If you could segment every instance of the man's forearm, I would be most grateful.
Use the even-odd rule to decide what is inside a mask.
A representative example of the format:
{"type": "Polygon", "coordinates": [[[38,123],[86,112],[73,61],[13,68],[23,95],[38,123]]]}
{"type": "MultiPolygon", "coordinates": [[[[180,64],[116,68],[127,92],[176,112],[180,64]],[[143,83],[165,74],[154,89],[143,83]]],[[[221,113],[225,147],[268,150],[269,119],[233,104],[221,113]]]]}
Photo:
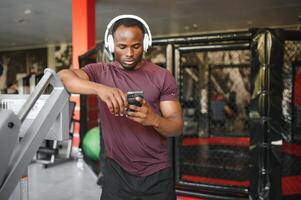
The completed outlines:
{"type": "Polygon", "coordinates": [[[97,94],[97,89],[95,89],[101,85],[88,80],[82,79],[76,75],[73,71],[69,70],[63,70],[58,73],[58,74],[63,83],[66,88],[70,93],[83,94],[97,94]]]}
{"type": "Polygon", "coordinates": [[[183,121],[181,117],[165,118],[158,115],[157,115],[155,120],[154,123],[153,128],[157,130],[160,134],[166,137],[178,136],[182,134],[183,126],[183,121]]]}

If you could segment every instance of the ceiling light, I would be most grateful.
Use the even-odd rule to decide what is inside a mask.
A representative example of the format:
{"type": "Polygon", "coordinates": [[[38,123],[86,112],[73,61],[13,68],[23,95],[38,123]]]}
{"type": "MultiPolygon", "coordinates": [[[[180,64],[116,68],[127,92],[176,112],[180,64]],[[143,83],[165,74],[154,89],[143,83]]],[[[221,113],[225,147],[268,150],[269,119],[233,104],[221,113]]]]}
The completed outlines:
{"type": "Polygon", "coordinates": [[[189,26],[185,26],[184,28],[187,32],[190,28],[189,26]]]}
{"type": "Polygon", "coordinates": [[[32,13],[33,12],[29,9],[25,9],[27,10],[24,10],[24,14],[28,15],[32,13]]]}

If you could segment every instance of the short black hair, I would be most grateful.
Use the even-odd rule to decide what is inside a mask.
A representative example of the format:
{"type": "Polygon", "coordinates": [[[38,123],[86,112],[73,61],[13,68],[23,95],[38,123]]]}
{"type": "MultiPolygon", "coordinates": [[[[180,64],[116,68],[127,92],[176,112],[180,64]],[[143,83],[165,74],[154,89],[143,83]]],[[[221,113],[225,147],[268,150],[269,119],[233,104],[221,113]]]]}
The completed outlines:
{"type": "Polygon", "coordinates": [[[112,28],[112,34],[113,36],[119,26],[123,25],[127,27],[132,27],[137,26],[142,32],[144,36],[145,32],[145,28],[143,24],[138,20],[131,18],[124,18],[117,20],[114,24],[112,28]]]}

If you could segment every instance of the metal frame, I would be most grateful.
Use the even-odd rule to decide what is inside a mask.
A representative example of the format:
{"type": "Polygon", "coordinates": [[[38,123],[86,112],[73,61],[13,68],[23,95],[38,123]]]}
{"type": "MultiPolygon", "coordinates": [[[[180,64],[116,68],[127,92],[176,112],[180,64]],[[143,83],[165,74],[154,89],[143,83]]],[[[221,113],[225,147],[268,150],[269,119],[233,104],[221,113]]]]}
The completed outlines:
{"type": "MultiPolygon", "coordinates": [[[[46,69],[44,75],[17,115],[20,122],[23,122],[35,103],[49,84],[53,85],[53,90],[41,110],[37,115],[30,127],[26,130],[23,138],[16,145],[13,152],[6,152],[10,161],[7,168],[5,169],[1,173],[5,174],[4,179],[0,181],[2,184],[0,190],[0,199],[9,199],[9,198],[19,181],[21,177],[26,170],[33,157],[40,145],[47,135],[48,131],[61,113],[65,106],[68,102],[69,96],[62,83],[54,71],[50,69],[46,69]]],[[[14,146],[13,140],[9,140],[8,143],[14,146]]],[[[1,137],[5,136],[9,133],[1,133],[1,137]]],[[[4,127],[0,127],[1,132],[4,127]]],[[[17,134],[20,132],[16,132],[13,134],[17,134]]],[[[0,115],[3,115],[1,111],[0,115]]]]}
{"type": "MultiPolygon", "coordinates": [[[[201,193],[198,191],[190,191],[186,190],[176,189],[176,193],[179,195],[185,195],[193,197],[202,198],[202,199],[204,198],[212,200],[249,200],[249,198],[245,197],[231,197],[219,195],[217,195],[210,193],[206,193],[209,191],[204,191],[201,193]]],[[[218,189],[220,188],[215,188],[218,189]]]]}
{"type": "Polygon", "coordinates": [[[155,45],[178,44],[176,45],[203,43],[215,42],[230,41],[246,41],[250,39],[252,35],[250,32],[246,31],[240,31],[242,32],[214,33],[210,34],[192,35],[185,36],[171,37],[165,38],[167,37],[159,38],[154,38],[152,43],[155,45]]]}
{"type": "MultiPolygon", "coordinates": [[[[175,176],[176,184],[182,190],[177,190],[178,194],[188,194],[191,196],[203,197],[207,197],[211,199],[225,199],[229,200],[240,199],[248,199],[243,196],[248,196],[248,188],[243,187],[231,186],[224,186],[204,184],[185,181],[180,180],[180,161],[181,159],[179,146],[181,143],[181,138],[177,137],[175,142],[176,146],[175,151],[175,176]],[[197,191],[190,192],[192,189],[197,191]],[[241,196],[243,197],[234,197],[236,196],[241,196]],[[201,192],[205,190],[207,192],[201,192]],[[205,193],[211,193],[207,195],[205,193]]],[[[250,50],[250,42],[240,42],[238,43],[227,43],[213,44],[209,44],[194,46],[180,46],[175,49],[175,57],[174,61],[175,65],[175,76],[178,83],[182,86],[180,81],[181,71],[180,62],[181,54],[185,53],[196,52],[210,51],[243,50],[250,50]]],[[[180,90],[180,97],[182,94],[180,90]]]]}

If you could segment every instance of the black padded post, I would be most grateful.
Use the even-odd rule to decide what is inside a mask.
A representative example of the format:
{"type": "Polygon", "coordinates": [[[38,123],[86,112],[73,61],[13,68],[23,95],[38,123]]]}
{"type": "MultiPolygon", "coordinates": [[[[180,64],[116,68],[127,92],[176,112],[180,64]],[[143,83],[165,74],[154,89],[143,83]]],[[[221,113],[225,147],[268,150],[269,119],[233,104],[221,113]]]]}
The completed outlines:
{"type": "Polygon", "coordinates": [[[276,30],[262,29],[260,30],[255,30],[253,38],[252,47],[252,94],[250,112],[250,132],[251,142],[250,146],[251,166],[250,172],[251,176],[250,195],[252,199],[267,200],[275,200],[282,199],[281,188],[281,132],[281,118],[282,114],[281,105],[282,93],[283,89],[282,82],[283,45],[282,30],[276,30]]]}

